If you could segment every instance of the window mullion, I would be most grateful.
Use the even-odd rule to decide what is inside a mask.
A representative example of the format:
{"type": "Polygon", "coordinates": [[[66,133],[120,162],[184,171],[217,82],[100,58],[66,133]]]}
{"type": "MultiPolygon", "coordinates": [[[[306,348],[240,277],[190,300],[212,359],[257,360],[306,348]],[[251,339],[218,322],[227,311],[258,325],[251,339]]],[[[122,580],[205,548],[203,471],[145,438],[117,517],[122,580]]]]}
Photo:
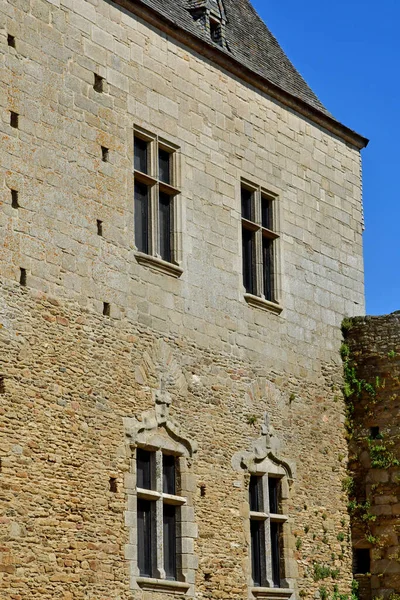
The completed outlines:
{"type": "Polygon", "coordinates": [[[263,278],[263,256],[262,235],[262,231],[260,227],[254,234],[255,246],[254,250],[255,272],[255,279],[256,295],[261,297],[264,293],[263,278]]]}
{"type": "Polygon", "coordinates": [[[262,234],[261,223],[262,219],[261,200],[261,191],[258,189],[253,192],[253,219],[256,224],[260,226],[254,235],[255,244],[254,245],[254,254],[255,286],[255,291],[257,296],[263,295],[263,265],[262,242],[262,234]]]}
{"type": "Polygon", "coordinates": [[[164,568],[163,530],[163,499],[162,495],[163,491],[163,456],[161,450],[156,452],[156,463],[155,467],[156,477],[156,491],[160,494],[160,498],[155,503],[156,510],[155,511],[156,548],[156,577],[160,579],[165,579],[166,576],[164,568]]]}
{"type": "Polygon", "coordinates": [[[264,505],[263,509],[268,516],[264,522],[264,537],[265,549],[266,565],[265,563],[266,587],[273,588],[273,569],[272,565],[271,542],[270,515],[269,517],[270,510],[269,501],[269,488],[268,477],[266,474],[262,479],[263,491],[264,505]]]}
{"type": "Polygon", "coordinates": [[[153,186],[152,195],[152,223],[151,227],[152,235],[152,247],[151,254],[157,257],[161,256],[160,248],[159,227],[159,196],[160,192],[159,185],[159,153],[158,138],[152,143],[152,172],[157,181],[157,183],[153,186]]]}
{"type": "MultiPolygon", "coordinates": [[[[158,256],[158,183],[154,183],[150,189],[150,208],[149,239],[150,243],[149,254],[154,256],[158,256]]],[[[150,173],[153,178],[158,179],[158,144],[156,139],[154,137],[149,146],[150,151],[149,160],[149,167],[150,173]]]]}
{"type": "Polygon", "coordinates": [[[258,224],[256,225],[261,225],[262,220],[261,201],[261,194],[259,189],[258,189],[254,191],[253,196],[253,203],[254,201],[253,210],[253,221],[258,224]]]}

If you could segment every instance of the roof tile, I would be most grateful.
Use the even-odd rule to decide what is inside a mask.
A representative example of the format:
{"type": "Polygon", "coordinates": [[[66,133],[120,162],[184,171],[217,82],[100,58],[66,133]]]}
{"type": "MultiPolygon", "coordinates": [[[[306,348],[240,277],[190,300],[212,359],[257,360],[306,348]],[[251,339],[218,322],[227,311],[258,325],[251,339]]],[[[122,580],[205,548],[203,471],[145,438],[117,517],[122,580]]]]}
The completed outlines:
{"type": "Polygon", "coordinates": [[[207,43],[217,47],[220,52],[224,52],[229,54],[244,66],[276,86],[326,115],[331,116],[315,94],[292,64],[274,37],[248,0],[222,0],[226,15],[226,46],[222,47],[214,44],[201,24],[193,18],[190,9],[196,2],[185,0],[140,0],[140,2],[167,18],[181,28],[195,36],[201,38],[207,43]]]}

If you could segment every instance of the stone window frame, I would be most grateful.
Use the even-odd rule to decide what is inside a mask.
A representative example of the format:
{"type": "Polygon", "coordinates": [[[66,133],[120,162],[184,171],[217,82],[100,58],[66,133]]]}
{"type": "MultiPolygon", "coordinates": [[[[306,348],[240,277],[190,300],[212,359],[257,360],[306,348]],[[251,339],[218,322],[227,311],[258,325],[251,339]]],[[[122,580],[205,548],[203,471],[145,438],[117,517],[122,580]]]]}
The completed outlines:
{"type": "MultiPolygon", "coordinates": [[[[235,471],[245,473],[248,512],[243,514],[243,522],[249,547],[247,571],[248,575],[248,596],[249,600],[256,598],[265,598],[269,600],[293,600],[295,596],[296,581],[298,577],[298,566],[294,554],[294,543],[291,528],[290,508],[293,483],[296,477],[296,465],[294,461],[281,457],[281,443],[270,424],[270,419],[268,413],[264,413],[264,423],[261,428],[261,436],[253,441],[249,450],[241,450],[232,457],[232,466],[235,471]],[[282,556],[285,576],[281,581],[282,588],[255,586],[252,577],[251,546],[249,486],[251,475],[263,476],[266,480],[268,476],[281,478],[281,509],[284,517],[282,527],[282,556]]],[[[248,393],[253,399],[257,394],[257,389],[263,386],[262,381],[256,386],[252,386],[248,393]]],[[[265,536],[265,540],[269,540],[269,530],[265,536]]],[[[272,565],[270,565],[267,574],[272,572],[272,565]]],[[[270,574],[268,584],[272,583],[270,574]]],[[[268,548],[264,556],[268,557],[268,548]]],[[[263,494],[268,493],[268,487],[263,494]]]]}
{"type": "MultiPolygon", "coordinates": [[[[166,393],[155,392],[156,410],[143,414],[140,422],[129,418],[125,420],[125,428],[129,439],[130,457],[130,471],[125,480],[127,499],[127,510],[125,514],[125,521],[129,531],[129,541],[124,555],[130,564],[131,580],[131,590],[139,589],[156,592],[194,597],[195,591],[195,574],[197,567],[197,559],[194,553],[194,541],[197,537],[197,527],[194,514],[193,499],[196,489],[195,479],[190,469],[193,455],[197,449],[196,444],[182,437],[179,428],[168,416],[169,397],[166,393]],[[159,483],[156,491],[138,489],[136,485],[136,451],[137,447],[155,453],[159,469],[163,453],[176,456],[179,495],[173,495],[180,507],[177,525],[177,580],[166,579],[164,568],[163,553],[157,542],[157,577],[144,577],[139,573],[137,550],[138,543],[137,534],[137,501],[140,497],[144,498],[146,494],[157,495],[157,501],[162,502],[164,495],[161,490],[162,478],[157,477],[159,483]]],[[[162,521],[156,523],[158,539],[162,538],[162,521]]]]}
{"type": "Polygon", "coordinates": [[[251,476],[261,477],[262,481],[264,510],[256,513],[251,512],[249,504],[249,540],[251,539],[250,530],[250,523],[252,519],[262,520],[264,524],[264,534],[265,550],[261,558],[266,562],[263,566],[265,572],[266,586],[255,586],[252,576],[251,544],[250,551],[249,589],[251,593],[251,597],[272,599],[276,598],[289,599],[293,593],[293,582],[289,572],[289,560],[288,550],[291,536],[288,511],[289,507],[289,484],[286,470],[282,466],[275,464],[268,458],[258,464],[253,464],[249,471],[249,482],[251,476]],[[274,587],[273,582],[270,526],[271,522],[281,523],[282,529],[282,559],[285,576],[282,578],[280,587],[274,587]],[[281,483],[281,512],[277,514],[270,512],[269,501],[269,478],[278,478],[281,483]]]}
{"type": "MultiPolygon", "coordinates": [[[[282,261],[281,256],[281,205],[279,191],[271,187],[257,184],[245,177],[240,177],[240,206],[242,201],[242,189],[252,192],[252,212],[251,219],[244,218],[240,211],[241,224],[241,241],[243,237],[243,230],[252,231],[254,235],[254,247],[252,261],[253,276],[255,284],[255,293],[248,292],[243,282],[244,270],[242,265],[242,282],[244,298],[249,305],[279,314],[283,311],[282,301],[281,268],[282,261]],[[273,284],[273,300],[266,299],[264,292],[263,236],[270,238],[273,244],[273,270],[272,274],[273,284]],[[268,199],[272,204],[272,229],[262,226],[262,198],[268,199]]],[[[243,260],[243,242],[241,248],[243,260]]]]}
{"type": "MultiPolygon", "coordinates": [[[[148,253],[139,251],[135,242],[135,257],[138,263],[156,271],[178,278],[183,274],[182,262],[182,196],[180,187],[181,175],[181,158],[180,147],[157,134],[149,131],[137,125],[134,125],[134,136],[148,143],[148,173],[137,171],[134,164],[135,158],[134,150],[135,144],[133,144],[133,173],[134,183],[139,182],[147,186],[149,191],[149,220],[148,229],[149,249],[148,253]],[[173,206],[172,211],[171,242],[172,256],[171,261],[164,260],[159,251],[159,214],[158,201],[160,192],[164,192],[172,198],[173,206]],[[163,182],[159,177],[159,150],[165,150],[170,154],[171,162],[170,183],[163,182]]],[[[134,202],[133,215],[135,224],[135,200],[134,202]]]]}

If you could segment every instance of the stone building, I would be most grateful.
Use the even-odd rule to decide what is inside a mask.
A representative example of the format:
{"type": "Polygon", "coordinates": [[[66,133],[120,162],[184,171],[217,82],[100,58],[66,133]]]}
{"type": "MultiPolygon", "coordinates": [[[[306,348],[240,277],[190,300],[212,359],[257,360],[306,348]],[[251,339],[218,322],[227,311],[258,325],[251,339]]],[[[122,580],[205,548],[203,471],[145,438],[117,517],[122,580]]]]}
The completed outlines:
{"type": "Polygon", "coordinates": [[[0,596],[6,600],[160,600],[166,598],[310,598],[349,593],[353,569],[346,495],[341,484],[346,474],[345,404],[342,397],[341,320],[364,312],[360,154],[367,141],[334,119],[302,79],[247,0],[2,0],[0,4],[0,377],[0,596]]]}
{"type": "Polygon", "coordinates": [[[360,583],[360,600],[369,600],[375,597],[398,598],[400,594],[400,495],[399,489],[400,473],[400,399],[398,395],[400,384],[400,315],[396,313],[382,317],[367,317],[354,319],[347,323],[346,341],[343,348],[346,368],[346,380],[349,414],[350,453],[349,457],[350,475],[348,482],[352,520],[355,577],[360,583]]]}

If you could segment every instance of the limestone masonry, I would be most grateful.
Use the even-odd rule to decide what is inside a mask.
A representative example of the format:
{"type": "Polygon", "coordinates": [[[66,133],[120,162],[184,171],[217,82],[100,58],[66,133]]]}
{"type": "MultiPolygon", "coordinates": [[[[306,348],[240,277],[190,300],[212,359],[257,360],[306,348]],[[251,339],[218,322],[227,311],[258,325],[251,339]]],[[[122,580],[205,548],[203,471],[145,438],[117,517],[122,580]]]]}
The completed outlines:
{"type": "Polygon", "coordinates": [[[300,77],[246,0],[176,2],[176,13],[158,0],[0,0],[0,599],[8,600],[159,600],[182,597],[216,600],[332,598],[351,594],[352,552],[347,492],[342,483],[347,478],[346,403],[343,399],[342,318],[364,314],[360,151],[367,141],[333,119],[300,77]]]}

